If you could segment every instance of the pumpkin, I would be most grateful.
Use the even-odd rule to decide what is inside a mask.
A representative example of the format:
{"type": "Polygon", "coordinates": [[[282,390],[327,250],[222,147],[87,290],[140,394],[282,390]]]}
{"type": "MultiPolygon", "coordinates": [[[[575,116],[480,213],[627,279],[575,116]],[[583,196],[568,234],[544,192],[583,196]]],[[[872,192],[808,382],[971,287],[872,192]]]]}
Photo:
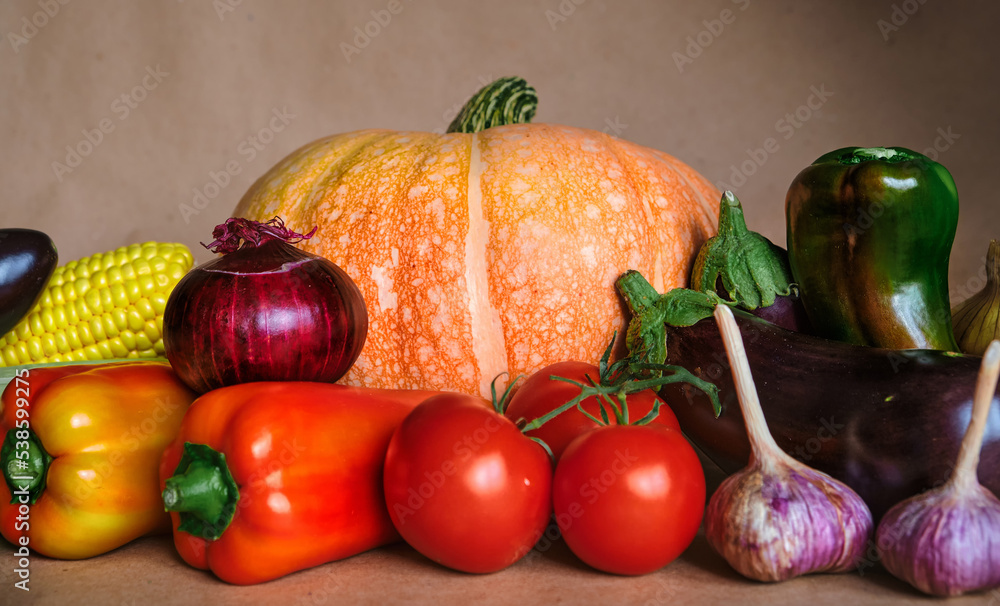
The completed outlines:
{"type": "Polygon", "coordinates": [[[342,383],[367,387],[448,390],[489,396],[492,379],[505,372],[513,378],[565,359],[596,363],[616,332],[623,335],[628,322],[613,285],[617,277],[630,268],[643,272],[660,292],[686,285],[693,260],[703,242],[714,233],[720,194],[705,178],[672,156],[589,129],[530,123],[537,101],[534,90],[519,78],[505,78],[483,88],[464,108],[445,134],[367,129],[323,138],[296,150],[264,174],[240,200],[234,215],[262,221],[278,215],[299,231],[319,227],[315,235],[299,245],[336,263],[359,285],[368,307],[370,322],[367,344],[342,383]]]}

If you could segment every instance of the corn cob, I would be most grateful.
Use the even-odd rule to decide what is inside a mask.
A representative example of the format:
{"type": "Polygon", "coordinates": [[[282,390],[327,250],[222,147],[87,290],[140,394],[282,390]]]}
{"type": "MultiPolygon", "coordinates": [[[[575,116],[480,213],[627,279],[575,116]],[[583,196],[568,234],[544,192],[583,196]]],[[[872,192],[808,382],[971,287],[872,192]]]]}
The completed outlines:
{"type": "Polygon", "coordinates": [[[180,279],[193,266],[193,255],[183,244],[146,242],[83,258],[56,269],[37,304],[14,328],[0,339],[0,366],[66,361],[156,357],[163,355],[162,326],[164,308],[169,294],[180,279]]]}

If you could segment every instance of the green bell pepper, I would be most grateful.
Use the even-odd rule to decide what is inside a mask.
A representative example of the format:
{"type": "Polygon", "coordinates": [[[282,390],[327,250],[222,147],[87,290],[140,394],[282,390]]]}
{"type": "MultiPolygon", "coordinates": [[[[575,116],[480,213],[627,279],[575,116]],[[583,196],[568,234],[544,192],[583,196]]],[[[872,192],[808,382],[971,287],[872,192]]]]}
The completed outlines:
{"type": "Polygon", "coordinates": [[[956,232],[959,206],[956,185],[947,169],[923,155],[902,147],[882,148],[842,148],[822,156],[795,177],[786,196],[786,217],[789,263],[809,319],[820,336],[851,343],[895,349],[958,350],[952,328],[947,277],[950,253],[956,232]]]}

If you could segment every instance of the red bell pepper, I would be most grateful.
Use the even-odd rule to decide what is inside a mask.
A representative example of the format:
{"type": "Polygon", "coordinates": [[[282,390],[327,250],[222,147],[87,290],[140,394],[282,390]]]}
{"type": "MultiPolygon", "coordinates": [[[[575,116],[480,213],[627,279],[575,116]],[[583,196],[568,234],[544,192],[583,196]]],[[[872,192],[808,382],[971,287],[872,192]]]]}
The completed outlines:
{"type": "Polygon", "coordinates": [[[215,389],[198,398],[185,415],[178,437],[165,451],[159,470],[164,503],[171,512],[176,549],[190,566],[210,570],[224,581],[236,584],[260,583],[399,540],[385,505],[381,474],[391,434],[411,409],[437,392],[377,390],[307,382],[256,382],[215,389]]]}

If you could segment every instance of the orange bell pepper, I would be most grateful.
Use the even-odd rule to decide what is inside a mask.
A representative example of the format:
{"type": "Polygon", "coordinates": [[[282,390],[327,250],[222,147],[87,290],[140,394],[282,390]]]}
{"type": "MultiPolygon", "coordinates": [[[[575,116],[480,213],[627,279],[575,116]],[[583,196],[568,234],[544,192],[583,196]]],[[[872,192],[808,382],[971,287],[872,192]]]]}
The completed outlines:
{"type": "Polygon", "coordinates": [[[81,559],[105,553],[145,534],[169,530],[169,518],[163,511],[157,475],[161,454],[177,432],[185,411],[197,395],[180,382],[166,361],[132,361],[18,369],[0,398],[0,436],[5,436],[0,454],[4,482],[0,482],[0,531],[6,540],[47,556],[64,559],[81,559]]]}
{"type": "Polygon", "coordinates": [[[175,545],[183,560],[197,568],[210,570],[219,578],[232,584],[251,584],[271,580],[293,572],[343,558],[399,540],[387,510],[383,493],[382,470],[391,435],[409,411],[436,392],[368,389],[314,382],[256,382],[220,388],[202,395],[189,409],[176,440],[165,450],[160,471],[163,500],[173,519],[175,545]]]}

